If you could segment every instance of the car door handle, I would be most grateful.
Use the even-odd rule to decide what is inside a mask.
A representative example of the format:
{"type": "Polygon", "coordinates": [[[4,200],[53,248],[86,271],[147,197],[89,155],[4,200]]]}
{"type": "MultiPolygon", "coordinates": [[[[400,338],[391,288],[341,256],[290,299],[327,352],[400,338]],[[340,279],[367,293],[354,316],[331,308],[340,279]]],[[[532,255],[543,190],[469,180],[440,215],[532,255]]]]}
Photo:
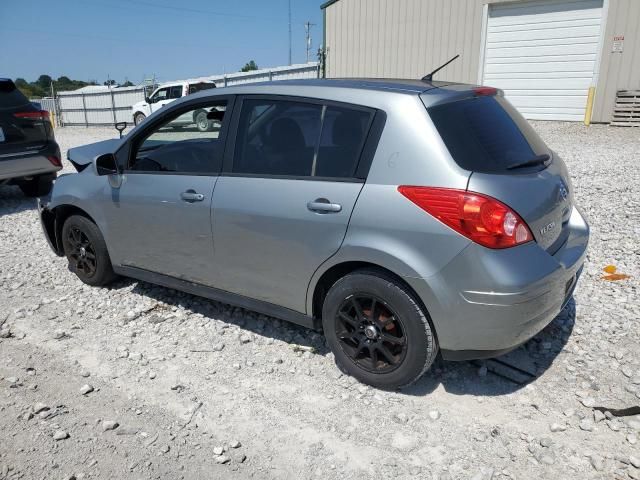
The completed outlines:
{"type": "Polygon", "coordinates": [[[319,198],[314,201],[306,203],[308,210],[318,213],[337,213],[341,211],[342,207],[340,204],[332,203],[328,200],[324,198],[319,198]]]}
{"type": "Polygon", "coordinates": [[[190,203],[202,201],[204,200],[204,195],[196,192],[195,191],[190,189],[182,193],[181,194],[181,198],[182,200],[190,203]]]}

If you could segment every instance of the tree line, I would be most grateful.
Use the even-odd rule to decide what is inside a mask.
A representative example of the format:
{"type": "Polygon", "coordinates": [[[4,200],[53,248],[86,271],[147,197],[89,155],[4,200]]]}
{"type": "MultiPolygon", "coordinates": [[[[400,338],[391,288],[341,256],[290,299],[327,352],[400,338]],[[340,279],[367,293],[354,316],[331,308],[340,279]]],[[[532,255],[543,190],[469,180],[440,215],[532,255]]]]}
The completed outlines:
{"type": "MultiPolygon", "coordinates": [[[[50,97],[52,84],[55,92],[64,91],[72,91],[90,85],[98,85],[97,80],[82,81],[84,80],[73,80],[66,76],[61,76],[56,79],[44,74],[39,76],[37,80],[32,82],[28,82],[23,78],[17,78],[15,81],[16,86],[23,94],[29,98],[35,98],[50,97]]],[[[105,85],[119,86],[123,87],[130,86],[135,85],[128,80],[121,84],[119,84],[113,80],[109,80],[102,83],[105,85]]]]}
{"type": "MultiPolygon", "coordinates": [[[[17,78],[14,82],[16,86],[23,94],[29,98],[51,97],[51,86],[53,85],[54,92],[78,90],[77,89],[90,85],[100,85],[96,80],[82,81],[84,80],[73,80],[66,76],[61,76],[54,80],[50,75],[43,74],[38,77],[38,79],[32,82],[28,82],[23,78],[17,78]]],[[[127,80],[123,83],[119,84],[114,79],[110,79],[102,83],[105,85],[125,87],[134,86],[133,83],[127,80]]],[[[251,60],[244,65],[240,71],[245,72],[256,70],[259,68],[255,61],[251,60]]]]}

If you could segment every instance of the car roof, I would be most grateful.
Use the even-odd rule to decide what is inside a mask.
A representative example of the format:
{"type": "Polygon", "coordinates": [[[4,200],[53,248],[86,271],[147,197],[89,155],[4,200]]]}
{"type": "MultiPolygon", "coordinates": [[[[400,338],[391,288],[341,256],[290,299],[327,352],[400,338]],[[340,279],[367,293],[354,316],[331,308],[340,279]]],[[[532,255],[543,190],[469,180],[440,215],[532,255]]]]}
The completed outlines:
{"type": "Polygon", "coordinates": [[[344,79],[304,79],[282,80],[267,82],[255,82],[231,85],[226,87],[204,90],[184,97],[174,102],[176,107],[185,102],[196,101],[207,98],[220,97],[228,95],[271,95],[295,97],[304,97],[345,103],[381,109],[385,110],[396,104],[401,97],[421,97],[423,102],[428,106],[444,101],[450,101],[454,98],[460,98],[469,95],[475,86],[443,81],[426,81],[411,79],[346,78],[344,79]]]}
{"type": "Polygon", "coordinates": [[[451,84],[451,82],[426,81],[411,79],[364,78],[336,78],[332,79],[304,79],[280,80],[273,82],[261,82],[233,85],[238,87],[267,86],[294,86],[349,89],[380,91],[395,91],[400,93],[419,94],[434,88],[451,84]]]}

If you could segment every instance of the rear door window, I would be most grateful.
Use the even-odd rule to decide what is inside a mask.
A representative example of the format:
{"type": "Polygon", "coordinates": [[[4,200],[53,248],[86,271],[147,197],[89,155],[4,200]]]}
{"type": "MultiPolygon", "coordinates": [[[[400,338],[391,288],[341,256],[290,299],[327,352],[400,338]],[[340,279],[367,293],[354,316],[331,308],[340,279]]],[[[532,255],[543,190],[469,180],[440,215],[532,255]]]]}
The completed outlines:
{"type": "Polygon", "coordinates": [[[206,83],[202,83],[190,84],[189,87],[189,91],[188,89],[189,94],[192,94],[197,92],[203,90],[211,89],[216,87],[215,83],[206,83]]]}
{"type": "MultiPolygon", "coordinates": [[[[509,170],[509,167],[529,161],[541,155],[551,154],[548,148],[528,123],[507,100],[500,96],[480,96],[475,98],[460,100],[431,107],[427,110],[439,133],[453,158],[460,167],[470,171],[482,173],[516,173],[522,170],[509,170]]],[[[543,165],[533,168],[542,169],[543,165]]]]}
{"type": "Polygon", "coordinates": [[[259,175],[335,178],[353,178],[371,123],[373,115],[372,111],[353,108],[292,101],[245,99],[240,114],[232,172],[259,175]]]}
{"type": "Polygon", "coordinates": [[[180,84],[179,86],[174,86],[170,88],[169,93],[169,99],[177,99],[182,97],[182,92],[183,88],[180,84]]]}

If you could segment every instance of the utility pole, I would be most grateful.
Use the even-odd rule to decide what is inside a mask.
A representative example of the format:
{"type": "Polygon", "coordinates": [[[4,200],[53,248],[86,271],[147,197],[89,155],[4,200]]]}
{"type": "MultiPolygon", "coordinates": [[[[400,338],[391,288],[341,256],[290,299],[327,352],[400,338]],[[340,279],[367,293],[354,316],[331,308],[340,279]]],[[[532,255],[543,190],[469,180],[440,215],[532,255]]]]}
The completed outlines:
{"type": "Polygon", "coordinates": [[[291,0],[288,0],[288,22],[289,44],[289,65],[292,65],[292,31],[291,10],[291,0]]]}
{"type": "Polygon", "coordinates": [[[312,46],[311,26],[312,27],[316,25],[308,21],[305,23],[306,41],[306,62],[309,63],[310,59],[310,54],[312,46]]]}

